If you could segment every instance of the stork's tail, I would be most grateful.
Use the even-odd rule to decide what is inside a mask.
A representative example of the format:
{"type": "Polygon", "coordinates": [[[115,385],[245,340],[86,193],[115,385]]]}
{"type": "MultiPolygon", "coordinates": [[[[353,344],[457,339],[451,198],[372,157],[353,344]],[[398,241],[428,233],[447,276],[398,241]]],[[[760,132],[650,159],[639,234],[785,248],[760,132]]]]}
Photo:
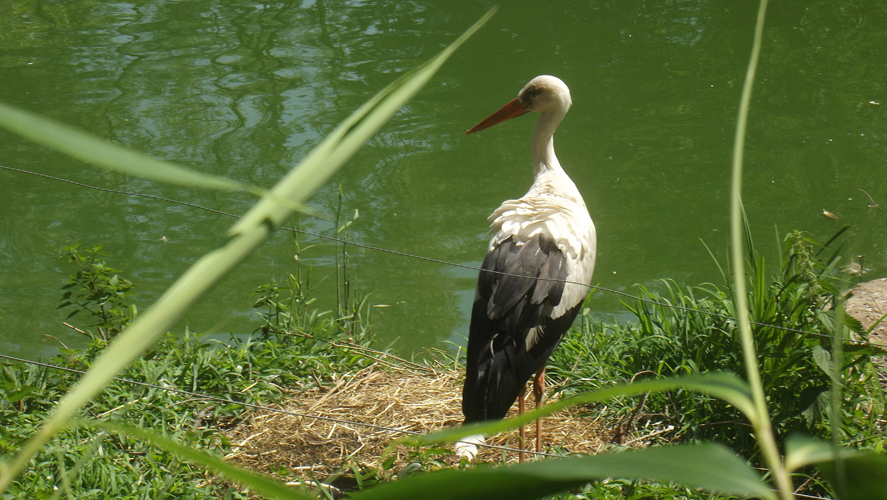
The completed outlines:
{"type": "Polygon", "coordinates": [[[470,461],[474,460],[478,452],[477,445],[481,445],[485,443],[484,436],[480,433],[475,435],[467,436],[455,444],[455,452],[458,457],[466,459],[470,461]]]}

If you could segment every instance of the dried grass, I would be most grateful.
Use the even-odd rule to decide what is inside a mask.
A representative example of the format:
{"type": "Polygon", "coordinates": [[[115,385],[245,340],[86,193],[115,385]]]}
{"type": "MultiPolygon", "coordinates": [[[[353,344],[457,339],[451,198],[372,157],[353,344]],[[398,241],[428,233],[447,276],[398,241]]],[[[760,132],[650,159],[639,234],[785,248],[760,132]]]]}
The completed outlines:
{"type": "MultiPolygon", "coordinates": [[[[268,411],[257,411],[226,433],[232,444],[233,451],[227,458],[252,469],[272,473],[285,470],[300,474],[304,480],[324,479],[338,471],[345,464],[357,464],[382,471],[381,454],[385,447],[404,434],[384,429],[395,429],[425,434],[461,424],[461,372],[451,369],[432,369],[427,372],[392,368],[375,364],[359,372],[341,377],[328,387],[295,394],[282,406],[284,410],[376,426],[372,427],[334,422],[268,411]]],[[[557,447],[559,452],[596,453],[608,444],[607,435],[594,418],[581,417],[574,408],[545,418],[543,429],[546,447],[557,447]]],[[[482,447],[478,459],[493,462],[517,460],[517,452],[482,447]]],[[[494,445],[518,447],[517,430],[490,438],[487,442],[494,445]]],[[[410,449],[399,445],[392,471],[398,471],[408,464],[410,449]]],[[[535,439],[535,426],[527,426],[527,446],[531,448],[535,439]]],[[[444,459],[456,464],[454,455],[444,459]]]]}

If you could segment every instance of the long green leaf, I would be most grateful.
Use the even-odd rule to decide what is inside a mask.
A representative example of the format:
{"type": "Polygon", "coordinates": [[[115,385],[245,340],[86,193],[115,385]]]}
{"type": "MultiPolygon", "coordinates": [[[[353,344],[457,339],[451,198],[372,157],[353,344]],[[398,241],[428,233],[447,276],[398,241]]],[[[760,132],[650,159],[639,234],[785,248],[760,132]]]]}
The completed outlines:
{"type": "Polygon", "coordinates": [[[822,441],[807,437],[801,436],[790,436],[786,442],[786,448],[785,467],[788,472],[793,472],[803,467],[832,459],[834,452],[830,445],[822,441]]]}
{"type": "Polygon", "coordinates": [[[135,177],[177,185],[207,189],[240,191],[275,198],[277,202],[292,209],[306,213],[313,213],[306,205],[283,198],[279,198],[264,189],[239,183],[222,177],[194,171],[171,162],[160,160],[113,143],[55,120],[0,102],[0,126],[35,142],[55,149],[68,155],[94,165],[135,177]]]}
{"type": "MultiPolygon", "coordinates": [[[[54,412],[11,461],[0,466],[0,492],[4,491],[33,455],[115,376],[188,312],[201,296],[212,288],[237,265],[254,252],[267,238],[274,227],[291,216],[292,208],[275,200],[281,198],[293,203],[302,203],[349,158],[431,77],[449,55],[493,15],[492,10],[451,45],[428,63],[402,77],[373,98],[333,133],[334,140],[321,142],[306,160],[276,186],[270,197],[262,199],[250,213],[249,222],[239,222],[226,244],[201,258],[159,298],[157,302],[121,333],[95,361],[89,370],[57,405],[54,412]]],[[[56,130],[55,133],[66,134],[67,130],[56,130]]]]}
{"type": "Polygon", "coordinates": [[[809,465],[815,465],[836,490],[839,498],[848,499],[887,500],[887,455],[871,452],[864,452],[845,448],[839,449],[837,457],[833,446],[826,442],[806,437],[792,436],[787,440],[785,466],[788,471],[792,472],[809,465]],[[840,476],[835,466],[836,458],[842,463],[840,476]]]}
{"type": "Polygon", "coordinates": [[[220,177],[193,171],[169,162],[157,159],[144,154],[107,141],[89,133],[51,119],[4,103],[0,103],[0,126],[29,140],[52,148],[88,163],[136,177],[173,184],[211,189],[246,191],[256,193],[262,191],[257,188],[251,187],[220,177]]]}
{"type": "Polygon", "coordinates": [[[253,491],[279,499],[308,500],[314,500],[313,496],[307,496],[298,492],[275,479],[250,471],[226,462],[219,458],[206,452],[195,449],[182,444],[169,437],[157,432],[119,422],[95,421],[80,421],[75,424],[115,432],[122,435],[137,438],[149,442],[178,456],[183,459],[203,465],[222,474],[244,486],[250,487],[253,491]]]}
{"type": "Polygon", "coordinates": [[[750,418],[754,417],[755,413],[748,385],[735,374],[727,372],[720,372],[693,376],[669,378],[625,384],[619,384],[599,390],[582,393],[543,407],[539,409],[511,419],[449,429],[424,436],[407,436],[396,441],[388,447],[388,451],[398,444],[414,445],[453,442],[464,437],[475,434],[497,434],[523,425],[571,406],[602,401],[622,396],[681,389],[698,392],[722,399],[735,406],[750,418]]]}
{"type": "Polygon", "coordinates": [[[609,477],[631,479],[646,479],[668,483],[672,482],[716,492],[747,497],[775,498],[774,494],[745,461],[721,445],[706,444],[651,448],[583,457],[548,460],[495,468],[486,468],[461,471],[451,469],[408,477],[352,495],[353,500],[395,500],[420,498],[424,500],[509,498],[507,499],[528,499],[556,493],[609,477]]]}
{"type": "Polygon", "coordinates": [[[887,455],[871,452],[858,452],[842,458],[840,470],[842,471],[839,476],[834,460],[821,461],[815,464],[836,491],[838,498],[844,500],[887,500],[887,455]]]}

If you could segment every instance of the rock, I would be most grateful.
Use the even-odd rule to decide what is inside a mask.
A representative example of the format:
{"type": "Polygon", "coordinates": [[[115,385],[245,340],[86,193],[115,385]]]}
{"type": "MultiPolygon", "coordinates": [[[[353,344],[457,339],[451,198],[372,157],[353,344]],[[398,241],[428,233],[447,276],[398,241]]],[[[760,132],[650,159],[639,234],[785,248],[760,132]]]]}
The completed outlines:
{"type": "MultiPolygon", "coordinates": [[[[851,290],[853,297],[846,302],[845,307],[846,313],[859,320],[867,330],[887,313],[887,278],[882,278],[857,285],[851,290]]],[[[869,341],[887,347],[887,318],[870,333],[869,341]]]]}

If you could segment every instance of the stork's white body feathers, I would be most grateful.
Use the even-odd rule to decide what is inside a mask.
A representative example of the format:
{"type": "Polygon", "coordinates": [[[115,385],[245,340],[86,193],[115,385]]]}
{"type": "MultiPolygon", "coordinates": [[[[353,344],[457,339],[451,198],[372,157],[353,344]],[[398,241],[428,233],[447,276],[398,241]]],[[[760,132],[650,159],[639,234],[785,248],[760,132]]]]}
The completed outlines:
{"type": "Polygon", "coordinates": [[[596,254],[596,230],[583,199],[572,181],[557,164],[560,175],[553,175],[537,180],[527,194],[518,199],[505,201],[490,216],[492,236],[487,253],[511,236],[520,246],[537,234],[553,241],[566,259],[567,272],[565,288],[560,302],[550,313],[551,317],[558,318],[584,300],[593,274],[596,254]]]}

